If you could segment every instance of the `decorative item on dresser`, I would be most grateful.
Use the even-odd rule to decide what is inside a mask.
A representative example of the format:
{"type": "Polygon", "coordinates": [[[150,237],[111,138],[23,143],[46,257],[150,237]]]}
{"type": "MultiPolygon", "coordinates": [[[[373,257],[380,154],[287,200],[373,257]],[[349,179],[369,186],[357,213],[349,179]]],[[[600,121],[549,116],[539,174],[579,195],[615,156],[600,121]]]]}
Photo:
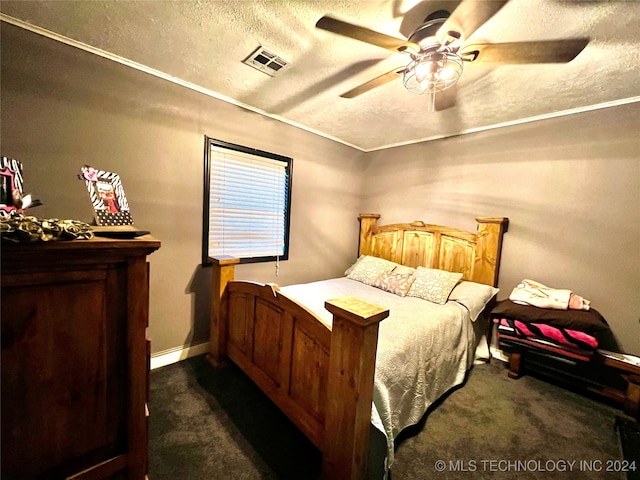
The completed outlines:
{"type": "Polygon", "coordinates": [[[381,282],[363,283],[353,278],[357,268],[364,276],[377,273],[371,269],[354,267],[348,277],[284,287],[234,280],[234,266],[239,260],[228,257],[210,258],[213,264],[210,360],[215,366],[228,356],[259,386],[322,452],[324,478],[361,479],[367,475],[370,431],[372,424],[386,436],[388,467],[392,460],[394,435],[409,424],[418,422],[429,404],[451,387],[463,381],[464,373],[471,365],[478,336],[479,314],[496,293],[502,238],[508,224],[507,218],[477,217],[478,233],[418,222],[377,226],[378,214],[360,214],[359,262],[388,264],[390,269],[399,270],[395,280],[380,274],[381,282]],[[420,370],[415,372],[420,385],[409,385],[405,398],[413,398],[411,389],[418,388],[419,404],[411,403],[391,413],[379,396],[388,394],[396,402],[381,373],[386,370],[397,377],[395,384],[404,384],[400,372],[403,363],[424,366],[422,362],[447,366],[429,376],[420,370]],[[454,278],[441,302],[433,303],[401,290],[403,281],[415,274],[416,285],[421,266],[424,272],[454,278]],[[461,278],[463,284],[488,292],[483,303],[474,299],[470,307],[454,300],[451,291],[461,278]],[[403,353],[419,344],[430,348],[418,347],[420,358],[403,353]],[[392,424],[391,419],[398,413],[403,419],[402,424],[392,424]],[[412,343],[402,343],[405,337],[417,337],[412,343]],[[427,384],[434,378],[435,388],[421,383],[424,378],[427,384]]]}
{"type": "Polygon", "coordinates": [[[87,240],[18,243],[2,242],[2,294],[2,480],[23,479],[66,479],[70,480],[115,479],[144,480],[147,472],[147,407],[149,345],[145,335],[148,323],[149,267],[146,257],[160,247],[160,242],[149,235],[130,240],[113,240],[97,237],[87,240]]]}

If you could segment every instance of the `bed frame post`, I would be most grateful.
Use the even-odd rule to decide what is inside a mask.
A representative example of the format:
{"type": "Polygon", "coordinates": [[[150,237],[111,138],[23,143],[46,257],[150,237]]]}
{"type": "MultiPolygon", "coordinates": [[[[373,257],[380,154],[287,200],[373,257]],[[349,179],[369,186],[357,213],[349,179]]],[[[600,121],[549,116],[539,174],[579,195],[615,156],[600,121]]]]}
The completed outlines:
{"type": "Polygon", "coordinates": [[[210,324],[210,342],[209,353],[207,356],[209,362],[216,366],[220,365],[226,355],[226,346],[227,326],[226,297],[225,293],[227,285],[230,281],[234,280],[234,275],[235,265],[239,263],[239,259],[228,256],[221,256],[217,257],[210,257],[212,265],[211,303],[210,324]]]}
{"type": "Polygon", "coordinates": [[[359,246],[358,255],[372,255],[372,234],[376,227],[377,221],[380,217],[380,214],[372,214],[362,213],[359,215],[360,227],[359,246]]]}
{"type": "Polygon", "coordinates": [[[504,217],[476,217],[478,228],[473,281],[497,287],[498,283],[498,276],[500,264],[500,259],[496,256],[496,252],[501,252],[503,234],[507,232],[509,220],[504,217]]]}
{"type": "Polygon", "coordinates": [[[323,456],[323,478],[359,480],[365,478],[368,455],[373,389],[379,322],[388,317],[389,310],[351,296],[347,296],[325,302],[325,308],[333,314],[332,332],[327,385],[327,392],[323,456]]]}

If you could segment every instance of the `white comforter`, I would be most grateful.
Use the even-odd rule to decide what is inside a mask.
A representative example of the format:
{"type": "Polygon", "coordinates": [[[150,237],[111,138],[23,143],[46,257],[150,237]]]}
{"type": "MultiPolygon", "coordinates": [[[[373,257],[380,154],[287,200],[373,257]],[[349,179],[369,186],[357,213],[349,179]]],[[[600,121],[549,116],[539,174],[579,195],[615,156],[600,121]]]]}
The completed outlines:
{"type": "Polygon", "coordinates": [[[401,297],[347,278],[338,278],[319,282],[281,287],[280,292],[304,305],[318,315],[327,325],[331,326],[332,316],[324,307],[325,301],[346,295],[352,295],[390,309],[390,315],[380,325],[376,364],[372,411],[372,424],[386,435],[388,448],[387,469],[393,462],[393,440],[403,429],[418,422],[431,404],[451,388],[462,383],[468,368],[473,364],[476,341],[473,324],[465,307],[452,301],[439,305],[414,297],[401,297]]]}

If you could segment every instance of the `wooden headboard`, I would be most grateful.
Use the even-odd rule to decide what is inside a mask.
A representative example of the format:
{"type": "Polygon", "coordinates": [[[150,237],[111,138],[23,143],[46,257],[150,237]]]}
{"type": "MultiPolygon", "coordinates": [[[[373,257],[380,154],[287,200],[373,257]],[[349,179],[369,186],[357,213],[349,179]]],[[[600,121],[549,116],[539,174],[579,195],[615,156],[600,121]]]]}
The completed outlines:
{"type": "Polygon", "coordinates": [[[477,234],[449,227],[428,224],[418,221],[407,224],[394,224],[378,226],[379,214],[359,214],[360,228],[359,255],[371,255],[387,259],[400,264],[412,267],[420,266],[462,273],[463,279],[497,287],[503,234],[508,230],[508,217],[475,217],[478,224],[477,234]]]}

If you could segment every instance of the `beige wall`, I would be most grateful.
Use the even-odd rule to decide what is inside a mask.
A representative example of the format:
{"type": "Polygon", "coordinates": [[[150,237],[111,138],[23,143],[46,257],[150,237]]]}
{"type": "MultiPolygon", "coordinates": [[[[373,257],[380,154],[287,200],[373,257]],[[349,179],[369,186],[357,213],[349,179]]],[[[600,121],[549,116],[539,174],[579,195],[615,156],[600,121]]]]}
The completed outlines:
{"type": "Polygon", "coordinates": [[[84,163],[120,174],[136,223],[162,240],[162,248],[151,256],[151,290],[150,333],[154,352],[208,340],[209,270],[200,267],[204,135],[294,157],[290,261],[282,262],[280,277],[275,277],[273,263],[238,266],[237,278],[286,284],[338,276],[355,257],[359,211],[383,213],[383,223],[416,219],[474,229],[475,215],[506,215],[512,220],[505,241],[500,283],[502,299],[520,279],[528,277],[553,286],[571,288],[591,301],[606,316],[626,350],[640,355],[640,264],[637,253],[640,242],[640,181],[639,104],[630,105],[367,154],[39,36],[2,23],[1,153],[24,162],[25,187],[45,203],[32,211],[36,216],[91,220],[92,214],[84,184],[75,177],[84,163]]]}
{"type": "Polygon", "coordinates": [[[530,278],[556,288],[568,288],[592,301],[592,305],[605,316],[624,348],[631,353],[640,354],[640,152],[640,102],[627,105],[371,153],[367,158],[362,210],[383,212],[383,224],[416,219],[474,230],[474,215],[509,216],[511,224],[504,240],[499,298],[505,298],[521,279],[530,278]]]}
{"type": "Polygon", "coordinates": [[[285,284],[338,276],[357,254],[358,212],[363,154],[351,148],[243,109],[6,24],[2,24],[1,153],[24,163],[25,188],[45,204],[30,211],[40,218],[71,218],[91,222],[92,211],[84,183],[76,178],[83,164],[120,174],[135,222],[162,241],[162,248],[150,257],[151,269],[150,335],[154,352],[208,340],[210,270],[199,266],[201,255],[204,135],[284,155],[294,158],[290,258],[281,264],[279,278],[272,263],[239,266],[236,277],[285,284]]]}

